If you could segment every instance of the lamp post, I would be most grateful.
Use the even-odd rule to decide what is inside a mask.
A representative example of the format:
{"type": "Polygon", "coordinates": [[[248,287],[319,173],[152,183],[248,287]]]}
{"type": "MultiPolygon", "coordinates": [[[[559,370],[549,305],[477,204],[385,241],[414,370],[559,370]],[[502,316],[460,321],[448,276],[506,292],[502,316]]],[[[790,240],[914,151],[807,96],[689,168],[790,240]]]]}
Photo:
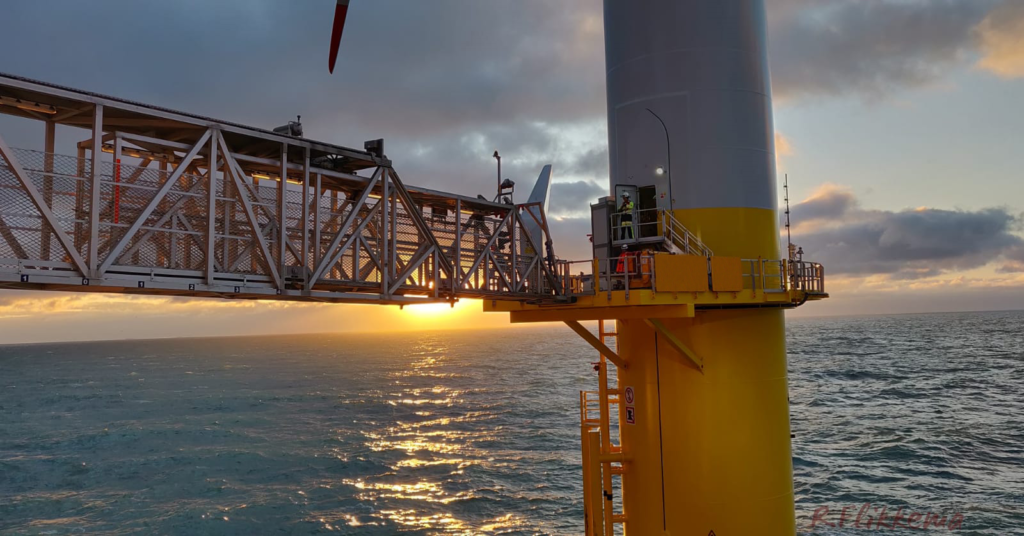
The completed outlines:
{"type": "Polygon", "coordinates": [[[673,211],[673,217],[674,215],[674,199],[672,193],[672,185],[671,174],[672,170],[671,157],[671,145],[669,132],[667,126],[660,116],[649,108],[645,109],[660,122],[665,132],[667,148],[667,170],[664,171],[667,175],[668,185],[668,193],[670,201],[670,210],[673,211]]]}

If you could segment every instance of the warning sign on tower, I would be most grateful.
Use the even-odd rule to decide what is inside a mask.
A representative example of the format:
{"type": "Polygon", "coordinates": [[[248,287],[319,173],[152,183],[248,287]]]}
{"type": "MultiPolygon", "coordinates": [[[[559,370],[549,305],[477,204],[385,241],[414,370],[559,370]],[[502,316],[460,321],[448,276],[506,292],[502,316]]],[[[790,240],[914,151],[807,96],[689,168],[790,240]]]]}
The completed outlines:
{"type": "Polygon", "coordinates": [[[624,397],[626,405],[633,405],[635,398],[635,393],[632,387],[626,386],[624,392],[624,397]]]}
{"type": "Polygon", "coordinates": [[[625,420],[627,424],[636,424],[635,417],[635,408],[631,406],[625,406],[625,420]]]}

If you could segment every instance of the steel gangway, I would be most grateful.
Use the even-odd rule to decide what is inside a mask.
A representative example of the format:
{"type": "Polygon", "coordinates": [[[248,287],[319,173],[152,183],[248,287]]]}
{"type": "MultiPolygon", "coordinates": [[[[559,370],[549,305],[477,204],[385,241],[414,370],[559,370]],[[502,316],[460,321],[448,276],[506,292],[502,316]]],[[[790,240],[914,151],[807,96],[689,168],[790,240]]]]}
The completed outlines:
{"type": "Polygon", "coordinates": [[[541,207],[495,203],[482,199],[407,186],[383,151],[382,141],[368,142],[362,151],[305,139],[290,132],[269,131],[0,74],[0,93],[13,105],[0,107],[1,113],[44,123],[43,150],[11,148],[0,134],[0,288],[158,294],[335,302],[408,303],[480,298],[544,301],[561,299],[565,287],[544,247],[552,241],[541,207]],[[86,135],[73,155],[57,153],[54,136],[57,125],[86,135]]]}

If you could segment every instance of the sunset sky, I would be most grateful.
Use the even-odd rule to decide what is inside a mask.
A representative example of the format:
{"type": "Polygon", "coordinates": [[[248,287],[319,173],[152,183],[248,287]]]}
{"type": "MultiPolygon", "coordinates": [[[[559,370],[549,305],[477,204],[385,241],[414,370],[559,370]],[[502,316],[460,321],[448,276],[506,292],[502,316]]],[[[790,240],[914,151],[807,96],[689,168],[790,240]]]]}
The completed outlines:
{"type": "MultiPolygon", "coordinates": [[[[367,139],[385,137],[387,153],[407,183],[472,195],[491,191],[494,148],[501,151],[504,174],[528,188],[544,163],[554,164],[551,210],[557,250],[561,257],[586,258],[587,204],[608,191],[602,11],[600,0],[353,0],[336,74],[326,70],[333,0],[183,0],[172,2],[49,0],[5,0],[0,25],[0,71],[261,127],[274,127],[302,114],[306,137],[358,147],[367,139]]],[[[793,316],[1024,308],[1024,1],[1014,0],[767,0],[780,177],[790,174],[795,240],[811,259],[825,263],[831,300],[802,307],[793,316]]],[[[489,326],[506,325],[504,316],[480,314],[478,302],[417,310],[355,306],[255,303],[0,291],[0,342],[489,326]]],[[[11,146],[35,148],[41,144],[42,132],[13,130],[0,118],[0,131],[11,146]]],[[[58,152],[69,152],[77,138],[58,138],[58,152]]]]}

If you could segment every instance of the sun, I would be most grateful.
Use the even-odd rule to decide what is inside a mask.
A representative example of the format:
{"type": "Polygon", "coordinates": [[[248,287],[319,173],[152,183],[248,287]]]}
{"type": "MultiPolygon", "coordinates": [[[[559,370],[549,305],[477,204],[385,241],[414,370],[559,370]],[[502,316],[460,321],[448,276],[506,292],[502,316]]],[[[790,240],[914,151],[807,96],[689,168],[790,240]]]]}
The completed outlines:
{"type": "Polygon", "coordinates": [[[481,308],[479,302],[475,300],[459,300],[453,305],[449,303],[430,303],[410,305],[406,305],[402,310],[403,315],[408,315],[417,319],[428,319],[435,320],[469,316],[475,313],[480,313],[481,308]]]}

